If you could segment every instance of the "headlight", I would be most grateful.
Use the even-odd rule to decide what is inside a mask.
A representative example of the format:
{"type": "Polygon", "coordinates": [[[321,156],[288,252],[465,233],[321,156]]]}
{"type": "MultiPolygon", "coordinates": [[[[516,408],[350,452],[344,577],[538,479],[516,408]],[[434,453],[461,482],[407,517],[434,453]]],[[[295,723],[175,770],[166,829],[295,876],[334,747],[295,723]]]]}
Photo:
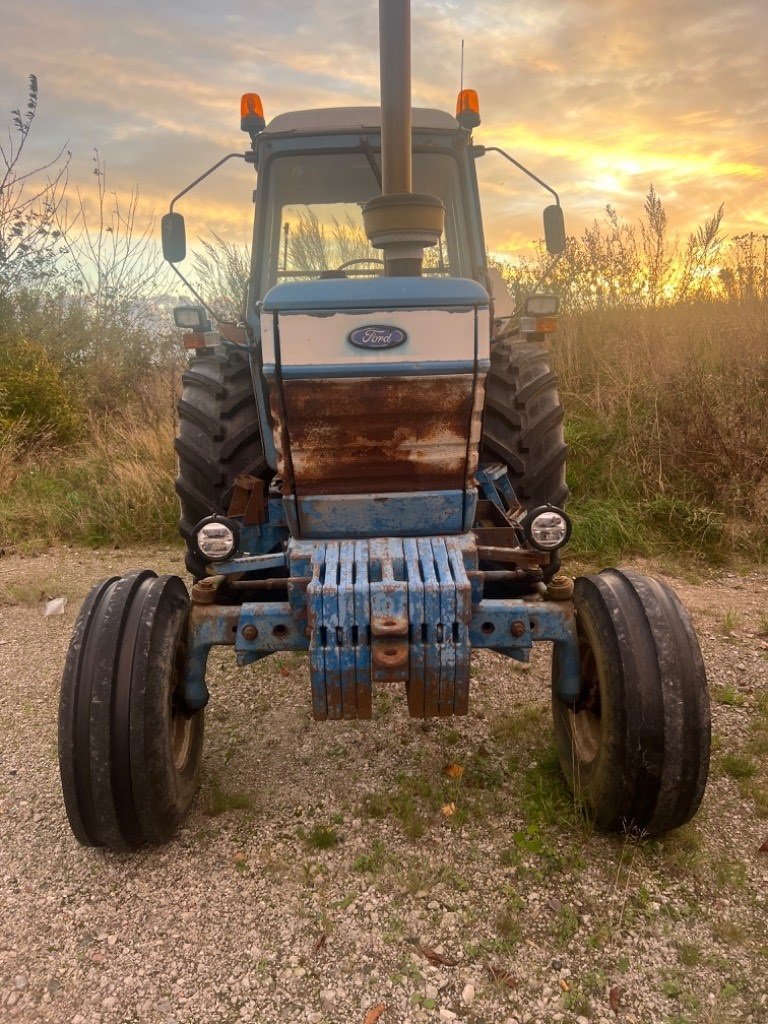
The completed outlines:
{"type": "Polygon", "coordinates": [[[218,516],[213,516],[200,522],[195,529],[194,535],[196,548],[207,562],[217,562],[227,560],[237,552],[239,544],[239,526],[231,520],[218,516]]]}
{"type": "Polygon", "coordinates": [[[531,316],[552,316],[557,314],[559,306],[559,299],[556,295],[539,293],[527,297],[524,302],[524,313],[531,316]]]}
{"type": "Polygon", "coordinates": [[[529,513],[524,523],[524,528],[527,538],[534,547],[543,551],[554,551],[564,546],[570,538],[572,526],[570,519],[564,511],[553,506],[543,506],[529,513]]]}
{"type": "Polygon", "coordinates": [[[173,310],[174,321],[176,326],[182,329],[194,331],[205,331],[211,329],[211,325],[205,310],[199,306],[180,306],[173,310]]]}

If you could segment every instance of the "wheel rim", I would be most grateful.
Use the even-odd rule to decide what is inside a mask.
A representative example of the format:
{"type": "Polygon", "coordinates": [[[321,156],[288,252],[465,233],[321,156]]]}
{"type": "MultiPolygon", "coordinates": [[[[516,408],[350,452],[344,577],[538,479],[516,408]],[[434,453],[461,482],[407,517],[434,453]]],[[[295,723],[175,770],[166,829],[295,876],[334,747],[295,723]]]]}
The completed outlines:
{"type": "Polygon", "coordinates": [[[580,763],[591,764],[597,757],[600,749],[602,733],[599,672],[593,649],[588,639],[580,632],[579,639],[579,647],[582,690],[579,706],[576,711],[569,711],[569,724],[575,753],[580,763]]]}
{"type": "Polygon", "coordinates": [[[183,772],[188,763],[192,742],[194,716],[190,717],[184,714],[180,707],[177,697],[179,693],[186,666],[186,647],[182,642],[178,647],[173,669],[169,694],[170,705],[169,726],[169,739],[172,759],[177,772],[183,772]]]}

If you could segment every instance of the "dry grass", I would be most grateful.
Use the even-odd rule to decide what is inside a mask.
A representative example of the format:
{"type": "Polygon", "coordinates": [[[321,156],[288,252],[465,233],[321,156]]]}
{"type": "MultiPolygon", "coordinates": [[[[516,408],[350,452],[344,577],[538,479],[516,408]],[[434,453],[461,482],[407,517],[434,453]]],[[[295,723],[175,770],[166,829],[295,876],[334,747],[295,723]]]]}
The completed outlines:
{"type": "Polygon", "coordinates": [[[581,546],[643,551],[683,545],[708,552],[765,552],[768,541],[768,432],[764,415],[768,404],[768,311],[764,303],[701,303],[642,309],[600,309],[565,316],[553,346],[553,360],[559,372],[571,452],[570,475],[575,515],[587,526],[581,546]]]}
{"type": "MultiPolygon", "coordinates": [[[[766,304],[700,302],[674,306],[596,309],[565,314],[553,343],[553,358],[565,403],[575,554],[608,562],[633,554],[680,555],[763,560],[768,552],[768,441],[765,412],[768,407],[768,317],[766,304]]],[[[31,446],[20,422],[0,434],[0,472],[7,487],[0,497],[0,543],[9,545],[69,542],[92,544],[176,541],[177,506],[173,491],[176,372],[162,370],[115,415],[91,413],[79,432],[85,439],[63,448],[38,435],[31,446]]]]}
{"type": "Polygon", "coordinates": [[[0,539],[6,544],[34,545],[67,542],[90,544],[122,544],[176,539],[177,506],[173,485],[176,470],[173,443],[175,428],[172,405],[162,402],[150,410],[147,405],[126,409],[119,418],[93,417],[87,423],[86,440],[62,449],[39,443],[29,450],[11,446],[4,437],[0,450],[0,468],[9,484],[0,500],[0,539]]]}

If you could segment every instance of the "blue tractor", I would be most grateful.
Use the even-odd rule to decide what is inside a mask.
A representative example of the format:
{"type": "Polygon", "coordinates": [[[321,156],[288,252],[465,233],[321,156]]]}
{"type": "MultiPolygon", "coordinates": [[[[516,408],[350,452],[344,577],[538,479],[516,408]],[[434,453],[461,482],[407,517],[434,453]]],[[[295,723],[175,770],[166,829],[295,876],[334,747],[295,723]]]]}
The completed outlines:
{"type": "MultiPolygon", "coordinates": [[[[257,173],[251,276],[241,321],[228,324],[202,304],[175,310],[190,356],[179,407],[178,489],[191,595],[182,579],[145,570],[95,586],[79,613],[63,676],[59,724],[59,759],[66,809],[74,834],[82,844],[122,850],[170,838],[194,799],[202,757],[208,654],[214,645],[232,646],[240,667],[285,650],[306,652],[315,720],[370,718],[373,687],[404,686],[410,715],[420,719],[468,713],[472,649],[488,649],[525,663],[534,643],[551,643],[554,732],[564,775],[580,805],[600,827],[658,834],[688,821],[703,797],[709,762],[710,720],[704,664],[688,615],[666,583],[614,568],[573,580],[560,571],[561,552],[569,539],[562,410],[549,360],[549,337],[556,325],[557,299],[537,292],[516,312],[501,279],[487,264],[475,166],[491,151],[472,138],[480,122],[476,93],[462,90],[455,114],[411,107],[409,1],[380,0],[382,106],[289,112],[266,124],[258,95],[243,96],[242,123],[252,146],[238,156],[257,173]]],[[[175,270],[186,254],[184,219],[173,207],[196,183],[176,197],[163,221],[163,251],[175,270]]],[[[546,246],[555,259],[567,243],[559,199],[542,181],[497,149],[553,195],[544,215],[546,246]]]]}

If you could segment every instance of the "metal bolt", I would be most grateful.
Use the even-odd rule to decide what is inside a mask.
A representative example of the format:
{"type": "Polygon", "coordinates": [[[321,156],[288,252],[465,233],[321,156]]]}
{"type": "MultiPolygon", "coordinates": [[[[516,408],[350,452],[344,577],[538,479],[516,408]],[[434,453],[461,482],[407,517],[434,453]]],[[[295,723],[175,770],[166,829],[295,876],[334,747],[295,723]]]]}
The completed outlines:
{"type": "Polygon", "coordinates": [[[258,629],[253,625],[244,625],[241,632],[243,637],[246,641],[253,641],[257,639],[258,635],[258,629]]]}
{"type": "Polygon", "coordinates": [[[519,620],[517,620],[512,623],[511,632],[514,637],[521,637],[525,632],[525,626],[523,622],[519,620]]]}

